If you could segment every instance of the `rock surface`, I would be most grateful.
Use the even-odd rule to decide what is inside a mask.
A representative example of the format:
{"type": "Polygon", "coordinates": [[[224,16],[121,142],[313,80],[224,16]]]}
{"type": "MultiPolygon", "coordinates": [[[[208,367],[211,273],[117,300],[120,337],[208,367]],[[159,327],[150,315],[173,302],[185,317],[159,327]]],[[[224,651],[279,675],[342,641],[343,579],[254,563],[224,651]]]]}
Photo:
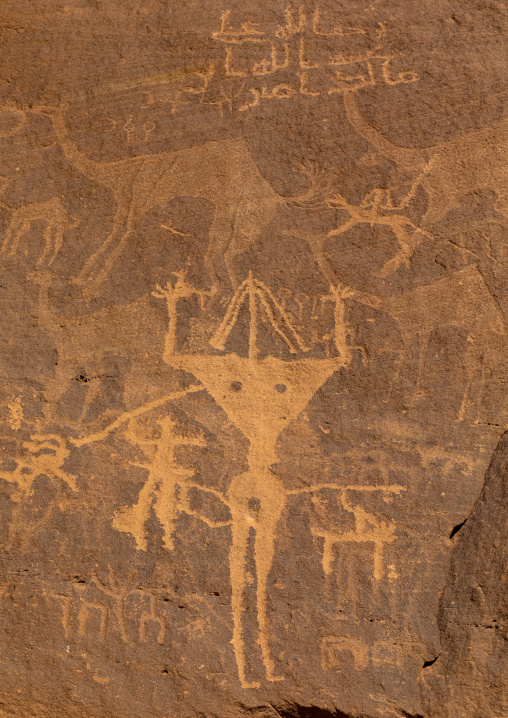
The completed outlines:
{"type": "Polygon", "coordinates": [[[467,520],[455,528],[457,543],[452,553],[449,575],[440,603],[438,622],[441,634],[441,653],[436,661],[422,672],[422,693],[430,716],[456,718],[504,717],[508,714],[508,528],[506,517],[508,512],[508,433],[505,433],[497,446],[486,474],[483,490],[467,520]]]}
{"type": "Polygon", "coordinates": [[[276,716],[381,718],[496,717],[506,713],[506,562],[505,437],[490,460],[507,424],[508,200],[506,121],[506,13],[501,0],[365,0],[323,1],[67,0],[65,4],[3,0],[0,69],[0,714],[7,716],[114,718],[269,718],[276,716]]]}

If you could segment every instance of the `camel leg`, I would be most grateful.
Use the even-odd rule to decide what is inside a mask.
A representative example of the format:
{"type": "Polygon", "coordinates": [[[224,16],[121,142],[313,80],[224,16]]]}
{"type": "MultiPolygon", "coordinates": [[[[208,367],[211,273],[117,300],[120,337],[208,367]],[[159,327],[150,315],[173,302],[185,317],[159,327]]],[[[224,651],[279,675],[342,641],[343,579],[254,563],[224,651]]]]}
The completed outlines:
{"type": "Polygon", "coordinates": [[[63,242],[66,223],[63,219],[60,219],[54,223],[53,234],[53,240],[50,245],[53,249],[52,255],[49,260],[48,265],[51,266],[59,252],[62,246],[63,242]]]}
{"type": "Polygon", "coordinates": [[[245,649],[242,625],[243,601],[246,583],[246,557],[248,545],[249,531],[252,524],[247,518],[248,510],[247,501],[235,501],[231,503],[232,521],[232,543],[229,556],[231,585],[232,585],[233,638],[232,643],[234,649],[240,683],[243,688],[252,688],[259,687],[259,682],[250,682],[246,681],[245,649]]]}
{"type": "Polygon", "coordinates": [[[239,284],[238,278],[236,272],[234,261],[236,254],[231,248],[227,248],[229,249],[224,253],[224,259],[230,282],[234,292],[238,288],[239,284]]]}
{"type": "Polygon", "coordinates": [[[98,274],[94,278],[94,283],[99,284],[106,280],[115,262],[123,251],[127,243],[127,241],[132,231],[131,218],[129,218],[126,230],[122,236],[114,249],[109,256],[98,274]]]}
{"type": "Polygon", "coordinates": [[[427,184],[424,188],[428,195],[428,208],[425,214],[419,223],[420,227],[429,230],[436,224],[445,218],[449,211],[453,208],[459,205],[461,198],[460,194],[450,194],[449,188],[445,189],[441,187],[433,188],[427,184]]]}
{"type": "Polygon", "coordinates": [[[411,337],[404,333],[403,328],[399,324],[399,328],[402,334],[403,350],[398,353],[398,360],[397,358],[395,369],[389,384],[387,396],[383,401],[384,404],[390,401],[396,383],[402,373],[402,369],[405,359],[408,355],[412,344],[411,337]]]}
{"type": "Polygon", "coordinates": [[[11,219],[10,223],[6,231],[6,234],[1,248],[0,253],[5,254],[8,252],[8,249],[13,237],[14,231],[19,225],[19,218],[18,220],[14,214],[11,219]]]}
{"type": "Polygon", "coordinates": [[[97,276],[102,275],[100,264],[104,259],[109,250],[123,240],[130,231],[127,226],[131,214],[132,200],[130,196],[128,199],[119,201],[116,213],[113,221],[114,225],[113,229],[108,237],[101,245],[88,259],[85,263],[77,279],[78,283],[85,284],[95,280],[97,276]]]}
{"type": "Polygon", "coordinates": [[[421,388],[421,384],[423,377],[424,368],[425,368],[426,355],[431,333],[428,329],[419,333],[419,347],[418,362],[417,379],[410,403],[413,403],[416,398],[423,395],[421,388]]]}
{"type": "MultiPolygon", "coordinates": [[[[226,262],[225,254],[231,244],[232,234],[234,230],[236,214],[238,210],[238,206],[232,211],[230,207],[224,206],[219,206],[216,209],[209,233],[209,242],[207,251],[204,258],[204,263],[212,284],[212,291],[216,291],[222,285],[215,266],[215,262],[221,254],[226,262]]],[[[232,282],[237,282],[233,272],[233,277],[230,276],[231,283],[234,291],[238,286],[234,286],[232,282]]]]}
{"type": "Polygon", "coordinates": [[[285,495],[281,492],[274,491],[271,498],[263,498],[257,522],[257,527],[255,541],[255,559],[257,579],[257,611],[259,630],[259,639],[267,680],[272,681],[279,681],[284,680],[283,676],[275,676],[275,669],[269,646],[269,626],[267,612],[267,586],[268,578],[272,565],[274,554],[276,528],[285,504],[285,495]]]}
{"type": "MultiPolygon", "coordinates": [[[[46,219],[46,227],[44,233],[44,248],[42,253],[37,262],[37,266],[42,265],[51,251],[56,241],[56,235],[58,224],[58,220],[54,219],[46,219]]],[[[54,254],[53,258],[48,263],[50,266],[56,255],[54,254]]]]}
{"type": "MultiPolygon", "coordinates": [[[[91,405],[100,394],[103,387],[102,380],[97,376],[92,376],[87,387],[87,390],[84,398],[81,412],[78,420],[80,426],[86,419],[91,405]]],[[[100,375],[100,372],[96,373],[100,375]]]]}
{"type": "Polygon", "coordinates": [[[479,423],[481,412],[481,406],[484,392],[485,382],[485,369],[483,360],[481,366],[481,374],[478,387],[476,391],[476,399],[474,402],[473,390],[475,379],[478,375],[477,366],[477,356],[474,345],[465,353],[466,380],[466,384],[460,408],[457,417],[457,421],[463,421],[466,417],[470,406],[474,403],[476,404],[475,417],[475,423],[479,423]]]}
{"type": "Polygon", "coordinates": [[[13,257],[17,252],[21,239],[31,226],[31,220],[15,219],[11,223],[4,243],[6,252],[9,257],[13,257]],[[8,250],[7,240],[10,244],[10,249],[8,250]]]}
{"type": "Polygon", "coordinates": [[[404,360],[404,352],[399,352],[399,354],[394,371],[388,386],[388,391],[386,396],[383,400],[383,403],[388,403],[390,400],[394,391],[395,385],[401,374],[403,364],[404,360]]]}

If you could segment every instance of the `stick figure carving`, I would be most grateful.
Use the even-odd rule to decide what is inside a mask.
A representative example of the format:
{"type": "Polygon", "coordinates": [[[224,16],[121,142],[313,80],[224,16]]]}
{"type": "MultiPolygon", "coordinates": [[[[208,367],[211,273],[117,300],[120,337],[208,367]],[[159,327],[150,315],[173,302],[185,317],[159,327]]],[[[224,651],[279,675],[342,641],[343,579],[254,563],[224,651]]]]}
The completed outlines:
{"type": "MultiPolygon", "coordinates": [[[[192,373],[204,386],[236,426],[249,440],[248,471],[233,478],[227,493],[227,501],[232,517],[232,541],[229,558],[232,588],[233,642],[240,681],[244,687],[254,687],[260,684],[247,681],[243,627],[243,605],[247,579],[246,572],[249,532],[255,530],[254,559],[257,576],[256,601],[260,645],[267,681],[283,680],[276,673],[270,650],[267,605],[268,578],[274,556],[276,529],[286,504],[287,494],[283,483],[270,468],[277,460],[276,443],[283,430],[303,411],[314,394],[334,372],[350,363],[352,354],[344,349],[344,329],[337,326],[337,349],[343,353],[328,359],[297,358],[288,361],[269,355],[260,359],[257,341],[258,322],[264,320],[294,355],[307,349],[287,316],[268,288],[250,275],[239,287],[229,306],[223,321],[210,342],[216,349],[224,350],[243,304],[247,304],[250,316],[248,357],[242,357],[233,352],[218,356],[209,356],[176,353],[176,310],[178,300],[192,291],[185,282],[184,274],[180,274],[174,286],[170,283],[158,295],[167,297],[169,324],[164,355],[164,360],[173,367],[192,373]]],[[[337,302],[342,295],[337,291],[337,302]]]]}
{"type": "Polygon", "coordinates": [[[199,382],[124,413],[103,430],[70,442],[77,447],[103,440],[113,431],[125,426],[125,437],[141,447],[148,461],[134,464],[148,471],[148,477],[135,505],[118,510],[112,522],[116,529],[133,536],[138,550],[147,550],[150,512],[152,508],[162,527],[164,548],[173,551],[178,515],[184,513],[194,516],[211,528],[230,529],[229,567],[232,590],[233,646],[239,679],[243,689],[260,686],[258,681],[249,680],[246,642],[243,634],[248,616],[245,606],[248,571],[249,536],[254,532],[253,555],[256,574],[256,606],[258,638],[266,679],[270,681],[284,680],[277,672],[270,648],[268,607],[269,577],[273,562],[278,524],[290,496],[313,493],[326,489],[340,492],[344,504],[355,516],[356,528],[353,533],[328,532],[325,537],[323,568],[329,573],[333,545],[361,541],[375,544],[374,579],[379,580],[384,574],[382,543],[394,540],[394,526],[387,525],[351,500],[344,499],[346,491],[401,493],[403,486],[377,485],[304,484],[299,488],[287,489],[271,467],[277,460],[277,442],[284,429],[305,410],[311,398],[332,374],[352,363],[352,348],[349,344],[350,329],[346,323],[344,302],[351,290],[339,284],[331,286],[330,301],[335,301],[334,324],[335,352],[322,359],[307,357],[308,349],[285,310],[268,287],[251,275],[239,286],[210,342],[220,355],[181,353],[177,351],[178,302],[194,295],[199,296],[202,311],[206,293],[187,284],[184,272],[178,272],[174,281],[158,287],[154,295],[166,300],[169,323],[164,346],[164,360],[172,367],[193,374],[199,382]],[[156,421],[160,428],[156,441],[135,423],[143,416],[188,394],[206,390],[248,440],[247,471],[233,477],[225,493],[204,485],[193,477],[193,471],[179,467],[175,447],[185,444],[204,446],[203,438],[190,436],[168,416],[156,421]],[[201,510],[193,509],[189,493],[196,490],[213,495],[229,512],[230,520],[211,520],[201,510]],[[250,314],[247,356],[225,351],[243,308],[250,314]],[[262,356],[258,344],[258,330],[261,322],[265,323],[275,340],[284,343],[291,358],[284,359],[270,355],[262,356]]]}

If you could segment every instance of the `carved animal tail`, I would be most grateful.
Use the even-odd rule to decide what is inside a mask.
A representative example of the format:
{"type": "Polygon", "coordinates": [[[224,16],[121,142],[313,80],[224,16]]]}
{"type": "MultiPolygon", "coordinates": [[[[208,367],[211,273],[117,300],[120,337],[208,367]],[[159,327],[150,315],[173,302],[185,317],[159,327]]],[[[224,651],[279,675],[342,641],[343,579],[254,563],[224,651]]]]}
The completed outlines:
{"type": "Polygon", "coordinates": [[[424,150],[414,150],[398,146],[393,143],[375,128],[366,122],[360,113],[355,92],[350,91],[343,94],[344,104],[348,120],[357,132],[374,146],[385,156],[407,170],[415,171],[422,171],[425,167],[428,157],[428,153],[424,150]]]}
{"type": "Polygon", "coordinates": [[[330,174],[325,167],[323,170],[313,163],[303,163],[296,168],[306,176],[310,182],[310,188],[307,192],[293,197],[283,198],[283,202],[287,207],[302,208],[314,207],[323,203],[330,195],[332,188],[332,180],[330,174]]]}

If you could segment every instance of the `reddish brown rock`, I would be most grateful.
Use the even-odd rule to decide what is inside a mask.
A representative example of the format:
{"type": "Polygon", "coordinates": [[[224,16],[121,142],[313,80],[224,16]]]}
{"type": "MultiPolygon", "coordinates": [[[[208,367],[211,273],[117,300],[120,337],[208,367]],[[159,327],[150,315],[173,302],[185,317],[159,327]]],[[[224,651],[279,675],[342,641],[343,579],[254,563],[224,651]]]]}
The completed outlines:
{"type": "Polygon", "coordinates": [[[500,444],[474,512],[456,538],[452,532],[472,513],[493,452],[507,424],[507,204],[505,90],[506,74],[505,19],[503,3],[378,0],[255,3],[71,0],[62,5],[18,0],[2,6],[0,77],[0,424],[0,707],[5,715],[159,718],[311,716],[456,718],[478,698],[477,718],[503,714],[503,629],[485,627],[504,616],[501,498],[492,510],[487,486],[501,487],[500,444]],[[489,572],[479,605],[456,615],[480,569],[489,572]]]}
{"type": "Polygon", "coordinates": [[[441,652],[436,661],[422,671],[422,692],[429,716],[503,717],[508,713],[508,632],[507,579],[508,563],[506,547],[508,496],[508,434],[505,433],[497,446],[486,474],[483,490],[469,517],[454,529],[453,535],[459,534],[452,555],[448,580],[440,602],[438,621],[441,634],[441,652]]]}

